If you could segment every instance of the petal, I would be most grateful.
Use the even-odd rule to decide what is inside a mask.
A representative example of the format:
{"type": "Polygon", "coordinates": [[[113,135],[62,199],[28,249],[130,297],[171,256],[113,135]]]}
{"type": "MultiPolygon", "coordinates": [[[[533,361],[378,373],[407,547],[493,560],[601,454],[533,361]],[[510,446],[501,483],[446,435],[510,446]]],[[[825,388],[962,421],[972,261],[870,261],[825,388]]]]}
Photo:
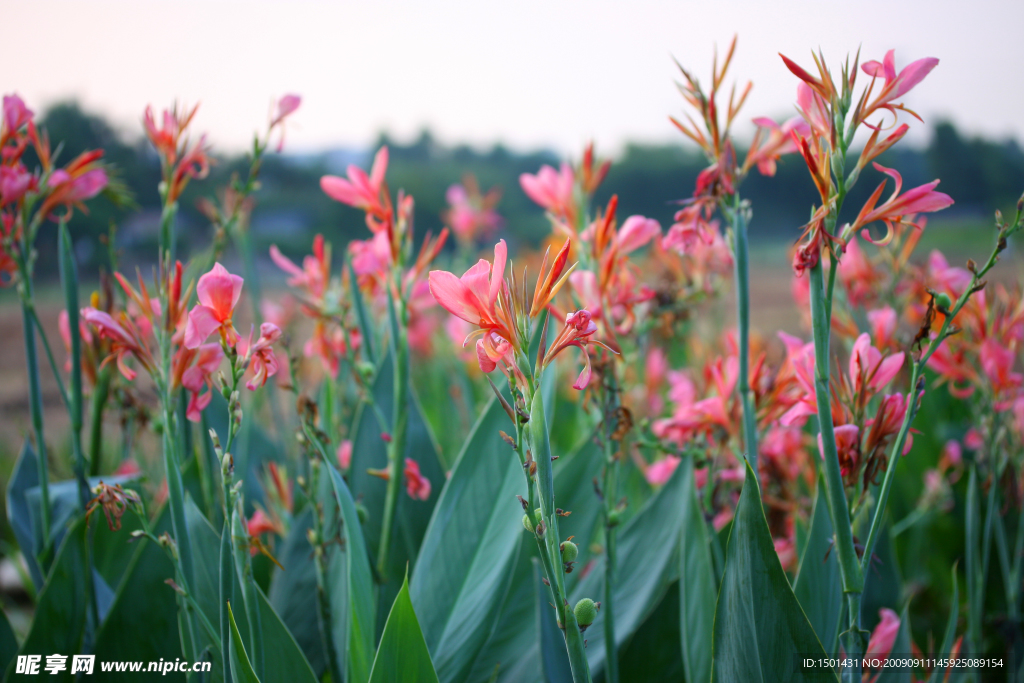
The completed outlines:
{"type": "Polygon", "coordinates": [[[626,219],[619,230],[616,239],[620,253],[627,254],[645,245],[661,233],[661,227],[658,221],[634,214],[626,219]]]}
{"type": "Polygon", "coordinates": [[[899,373],[904,361],[905,352],[900,352],[886,358],[878,365],[870,382],[870,386],[878,390],[886,385],[899,373]]]}
{"type": "Polygon", "coordinates": [[[939,61],[937,58],[923,58],[912,63],[903,69],[896,79],[897,83],[893,95],[893,99],[900,97],[909,91],[918,84],[938,65],[939,61]]]}
{"type": "Polygon", "coordinates": [[[507,260],[507,247],[505,242],[502,238],[495,246],[495,256],[493,264],[490,271],[490,280],[488,294],[488,300],[489,308],[493,309],[501,288],[504,282],[503,278],[505,267],[507,260]]]}
{"type": "Polygon", "coordinates": [[[198,305],[189,312],[184,340],[187,349],[196,349],[215,331],[221,326],[213,310],[205,306],[198,305]]]}
{"type": "Polygon", "coordinates": [[[269,251],[271,259],[279,268],[288,273],[295,276],[301,276],[305,273],[295,263],[283,255],[275,244],[271,246],[269,251]]]}
{"type": "Polygon", "coordinates": [[[385,177],[389,159],[389,154],[388,147],[385,145],[376,153],[373,164],[371,169],[370,182],[373,188],[378,192],[385,177]]]}
{"type": "MultiPolygon", "coordinates": [[[[429,290],[440,305],[452,314],[470,323],[479,324],[481,320],[481,313],[477,299],[463,281],[448,271],[435,270],[430,272],[428,278],[429,290]]],[[[486,260],[481,262],[486,264],[486,260]]]]}
{"type": "Polygon", "coordinates": [[[348,180],[335,176],[326,175],[322,177],[320,181],[320,185],[323,192],[333,199],[344,204],[356,207],[360,205],[362,201],[362,196],[354,186],[348,180]]]}
{"type": "Polygon", "coordinates": [[[198,299],[202,305],[211,309],[218,321],[222,322],[229,319],[240,297],[243,281],[241,277],[230,273],[218,261],[209,272],[200,277],[196,290],[198,299]]]}

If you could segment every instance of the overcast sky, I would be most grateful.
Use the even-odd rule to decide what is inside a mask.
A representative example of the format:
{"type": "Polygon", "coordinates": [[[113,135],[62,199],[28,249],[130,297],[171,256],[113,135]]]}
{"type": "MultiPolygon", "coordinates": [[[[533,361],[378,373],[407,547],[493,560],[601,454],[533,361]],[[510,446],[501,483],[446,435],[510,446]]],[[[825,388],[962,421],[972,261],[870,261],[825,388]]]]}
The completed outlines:
{"type": "MultiPolygon", "coordinates": [[[[51,2],[5,2],[5,35],[0,44],[0,89],[17,92],[37,111],[56,100],[74,97],[89,109],[108,115],[122,128],[137,132],[146,103],[160,108],[176,100],[202,103],[196,123],[222,151],[241,149],[264,122],[272,98],[290,91],[305,98],[289,132],[289,149],[306,152],[329,146],[369,144],[382,129],[406,141],[428,126],[441,140],[485,146],[500,141],[519,149],[547,146],[573,154],[590,138],[603,150],[616,151],[625,141],[660,142],[680,139],[666,118],[682,111],[672,56],[707,81],[714,44],[723,50],[735,32],[740,36],[732,77],[755,81],[738,133],[749,132],[749,119],[759,115],[790,116],[797,83],[776,54],[781,52],[811,67],[810,50],[820,47],[836,72],[844,55],[862,45],[862,59],[881,59],[886,49],[896,48],[897,68],[926,55],[940,58],[940,65],[905,101],[929,122],[947,116],[968,133],[1024,139],[1024,1],[836,2],[580,2],[231,2],[223,1],[51,2]]],[[[918,126],[917,142],[926,141],[926,126],[918,126]]]]}

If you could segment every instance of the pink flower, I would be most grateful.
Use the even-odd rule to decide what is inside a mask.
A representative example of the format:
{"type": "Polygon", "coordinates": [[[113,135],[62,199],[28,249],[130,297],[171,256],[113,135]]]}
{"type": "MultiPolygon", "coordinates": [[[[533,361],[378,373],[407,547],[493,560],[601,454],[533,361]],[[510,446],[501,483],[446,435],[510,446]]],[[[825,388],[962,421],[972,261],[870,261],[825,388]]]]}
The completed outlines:
{"type": "Polygon", "coordinates": [[[355,165],[347,166],[347,180],[336,176],[325,175],[321,179],[321,189],[331,198],[342,203],[355,207],[382,218],[386,212],[381,200],[381,194],[389,158],[388,147],[384,145],[375,155],[371,171],[369,175],[355,165]]]}
{"type": "Polygon", "coordinates": [[[679,457],[671,455],[666,455],[665,457],[649,465],[644,472],[645,477],[650,485],[655,486],[662,486],[669,480],[681,461],[679,457]]]}
{"type": "Polygon", "coordinates": [[[201,344],[198,348],[198,355],[194,365],[186,370],[182,376],[181,385],[190,392],[190,398],[187,408],[186,415],[187,419],[193,422],[201,422],[201,413],[208,405],[212,399],[213,391],[213,375],[219,368],[224,356],[221,346],[217,343],[201,344]],[[201,393],[205,387],[211,389],[205,393],[201,393]]]}
{"type": "Polygon", "coordinates": [[[330,275],[329,253],[326,248],[323,236],[319,234],[314,238],[313,249],[313,255],[304,257],[301,269],[293,262],[282,254],[275,244],[270,247],[270,256],[272,261],[282,270],[290,275],[286,283],[291,287],[298,287],[306,290],[314,304],[319,304],[323,298],[330,275]]]}
{"type": "Polygon", "coordinates": [[[547,165],[542,166],[538,173],[534,175],[524,173],[520,177],[520,185],[527,196],[536,203],[560,219],[573,225],[575,217],[574,191],[575,179],[573,171],[568,164],[562,163],[559,172],[547,165]]]}
{"type": "Polygon", "coordinates": [[[886,109],[895,115],[895,109],[903,109],[916,116],[913,112],[906,110],[899,104],[892,104],[893,101],[903,96],[923,80],[940,61],[936,58],[923,58],[909,64],[897,74],[895,68],[894,50],[889,50],[881,63],[873,60],[865,62],[862,66],[864,73],[874,78],[884,78],[884,85],[878,95],[869,103],[861,103],[855,119],[857,123],[863,122],[873,113],[879,109],[886,109]]]}
{"type": "Polygon", "coordinates": [[[264,386],[268,378],[275,375],[278,369],[277,361],[272,346],[282,335],[281,330],[274,324],[265,322],[261,324],[261,334],[255,344],[252,343],[252,331],[248,340],[239,340],[236,350],[244,358],[249,359],[253,375],[246,383],[247,389],[252,390],[264,386]]]}
{"type": "Polygon", "coordinates": [[[969,285],[972,279],[972,275],[968,270],[958,267],[951,267],[943,254],[938,250],[934,250],[929,254],[927,267],[928,275],[928,281],[933,289],[943,292],[954,299],[958,298],[969,285]]]}
{"type": "Polygon", "coordinates": [[[36,185],[35,178],[20,162],[13,166],[0,166],[0,205],[6,205],[14,203],[21,199],[26,193],[36,185]]]}
{"type": "Polygon", "coordinates": [[[935,212],[951,206],[954,202],[948,195],[933,190],[940,182],[936,180],[909,190],[901,195],[902,178],[897,170],[886,168],[873,161],[874,168],[892,177],[895,183],[894,192],[886,202],[876,208],[877,203],[885,186],[885,180],[881,183],[862,208],[851,229],[855,231],[875,221],[883,221],[887,227],[886,235],[879,240],[874,240],[866,229],[861,232],[862,236],[869,241],[881,245],[887,244],[894,234],[894,222],[917,226],[904,218],[920,213],[935,212]]]}
{"type": "Polygon", "coordinates": [[[276,125],[284,120],[288,116],[298,109],[301,103],[301,96],[294,94],[287,94],[278,101],[275,115],[271,125],[276,125]]]}
{"type": "Polygon", "coordinates": [[[797,559],[797,551],[794,539],[790,538],[775,538],[773,541],[775,550],[783,569],[788,570],[795,568],[797,559]]]}
{"type": "Polygon", "coordinates": [[[627,218],[619,229],[615,239],[619,254],[628,254],[642,247],[661,234],[661,224],[656,220],[639,215],[634,215],[627,218]]]}
{"type": "Polygon", "coordinates": [[[582,309],[567,314],[563,329],[552,343],[540,365],[544,366],[552,360],[562,351],[570,347],[579,348],[584,358],[585,365],[573,386],[575,390],[584,390],[589,383],[591,376],[592,368],[589,354],[587,347],[587,343],[596,343],[603,346],[600,342],[596,342],[590,338],[597,330],[597,326],[588,310],[582,309]]]}
{"type": "Polygon", "coordinates": [[[406,458],[404,472],[407,493],[412,498],[424,501],[430,497],[431,491],[431,485],[430,481],[421,475],[418,463],[410,458],[406,458]]]}
{"type": "MultiPolygon", "coordinates": [[[[247,522],[247,531],[250,537],[256,537],[266,533],[283,534],[283,528],[280,523],[272,519],[261,509],[257,508],[254,514],[247,522]]],[[[256,548],[251,550],[255,554],[256,548]]]]}
{"type": "Polygon", "coordinates": [[[1012,371],[1017,357],[1013,349],[1005,346],[996,339],[990,337],[982,342],[979,352],[979,356],[984,374],[988,377],[992,387],[995,399],[994,408],[1001,411],[1010,407],[1024,381],[1024,375],[1012,371]]]}
{"type": "Polygon", "coordinates": [[[777,160],[783,155],[798,152],[798,147],[792,135],[805,136],[811,131],[808,125],[801,117],[797,116],[787,120],[781,127],[770,119],[765,117],[755,118],[752,122],[759,128],[756,143],[749,152],[745,163],[747,167],[756,164],[760,173],[766,176],[774,176],[777,169],[777,160]],[[763,139],[765,134],[767,130],[767,139],[763,139]]]}
{"type": "Polygon", "coordinates": [[[510,364],[515,361],[509,357],[512,349],[511,343],[501,337],[493,331],[488,331],[481,339],[477,341],[476,350],[479,367],[486,374],[495,370],[499,361],[504,360],[510,364]]]}
{"type": "Polygon", "coordinates": [[[107,185],[108,179],[105,171],[101,168],[95,168],[73,178],[66,170],[60,169],[53,172],[48,181],[48,187],[59,189],[61,185],[67,185],[65,197],[68,202],[82,201],[96,196],[107,185]]]}
{"type": "MultiPolygon", "coordinates": [[[[875,417],[866,421],[866,426],[870,427],[865,447],[868,454],[876,449],[887,447],[890,440],[896,436],[901,428],[906,414],[907,404],[905,396],[901,393],[884,396],[880,403],[875,417]]],[[[912,429],[907,435],[901,455],[906,455],[911,449],[913,445],[912,429]]]]}
{"type": "Polygon", "coordinates": [[[870,335],[878,341],[880,347],[885,348],[894,344],[894,335],[897,327],[898,319],[895,310],[888,306],[883,307],[885,308],[868,311],[866,315],[872,331],[870,335]]]}
{"type": "MultiPolygon", "coordinates": [[[[838,458],[840,462],[843,476],[848,476],[854,469],[859,460],[860,450],[859,429],[857,425],[847,424],[834,427],[834,433],[838,458]]],[[[824,459],[824,446],[820,433],[817,438],[820,456],[824,459]]]]}
{"type": "MultiPolygon", "coordinates": [[[[447,271],[436,270],[430,271],[428,279],[430,292],[441,306],[450,313],[482,328],[504,329],[505,325],[498,318],[496,307],[498,296],[504,284],[503,275],[507,258],[507,248],[504,240],[500,240],[496,245],[493,265],[482,259],[459,278],[447,271]]],[[[500,335],[509,340],[512,335],[508,333],[500,335]]]]}
{"type": "Polygon", "coordinates": [[[863,333],[855,341],[850,360],[849,373],[855,394],[860,394],[861,390],[866,387],[876,392],[880,390],[896,376],[903,365],[904,353],[900,352],[883,358],[881,352],[872,345],[870,337],[867,333],[863,333]]]}
{"type": "Polygon", "coordinates": [[[901,625],[899,616],[892,609],[882,608],[879,612],[881,620],[872,633],[866,651],[865,657],[887,658],[891,651],[901,625]]]}
{"type": "Polygon", "coordinates": [[[17,131],[23,126],[32,120],[34,113],[28,109],[23,100],[16,94],[12,94],[3,96],[3,122],[6,134],[11,134],[17,131]]]}
{"type": "Polygon", "coordinates": [[[339,468],[344,472],[348,470],[351,464],[353,445],[351,440],[346,439],[340,443],[337,449],[337,457],[339,468]]]}
{"type": "Polygon", "coordinates": [[[196,290],[199,303],[189,312],[184,341],[186,348],[193,349],[198,348],[214,331],[219,331],[226,342],[232,346],[238,341],[239,336],[232,323],[232,314],[240,298],[244,278],[231,274],[218,262],[214,266],[211,271],[200,277],[196,290]]]}
{"type": "Polygon", "coordinates": [[[132,381],[137,374],[126,364],[126,356],[133,355],[148,369],[153,368],[153,360],[133,326],[134,334],[125,329],[122,325],[115,321],[108,313],[88,307],[81,310],[82,320],[96,328],[100,338],[111,340],[111,355],[104,363],[108,362],[109,358],[116,358],[118,369],[127,380],[132,381]]]}

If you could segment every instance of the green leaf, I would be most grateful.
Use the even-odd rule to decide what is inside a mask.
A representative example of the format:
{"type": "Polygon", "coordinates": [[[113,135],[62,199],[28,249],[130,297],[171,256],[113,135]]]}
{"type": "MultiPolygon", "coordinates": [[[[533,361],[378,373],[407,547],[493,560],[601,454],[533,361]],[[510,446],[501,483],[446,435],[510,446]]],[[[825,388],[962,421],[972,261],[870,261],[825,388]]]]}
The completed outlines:
{"type": "Polygon", "coordinates": [[[632,683],[660,683],[664,681],[709,680],[685,678],[682,654],[679,645],[681,637],[680,582],[673,582],[659,604],[643,623],[621,653],[619,662],[620,672],[629,672],[628,680],[632,683]]]}
{"type": "Polygon", "coordinates": [[[39,564],[37,557],[42,548],[42,535],[37,524],[33,524],[33,517],[27,497],[28,490],[39,487],[37,456],[27,436],[9,481],[6,493],[6,508],[7,516],[37,592],[43,588],[45,580],[43,571],[39,564]]]}
{"type": "Polygon", "coordinates": [[[543,574],[538,558],[533,558],[532,576],[536,594],[537,616],[536,636],[543,676],[546,683],[573,683],[572,671],[564,641],[564,635],[558,627],[550,602],[551,591],[542,582],[543,574]]]}
{"type": "Polygon", "coordinates": [[[368,679],[374,653],[375,621],[375,589],[365,542],[357,511],[348,488],[339,472],[330,463],[323,463],[324,485],[320,491],[325,512],[325,538],[342,538],[344,546],[329,549],[328,572],[334,645],[341,666],[347,678],[346,683],[363,683],[368,679]]]}
{"type": "MultiPolygon", "coordinates": [[[[952,587],[953,591],[950,603],[950,613],[942,643],[936,657],[942,659],[949,658],[954,644],[959,613],[959,599],[957,577],[957,567],[955,564],[951,571],[952,575],[952,587]]],[[[932,683],[940,683],[945,673],[941,668],[936,666],[933,671],[929,681],[932,683]]]]}
{"type": "Polygon", "coordinates": [[[836,681],[835,673],[825,669],[800,669],[797,655],[817,658],[825,656],[824,650],[795,596],[777,556],[762,507],[759,490],[752,470],[747,464],[745,482],[737,507],[727,550],[726,565],[717,605],[714,629],[712,681],[836,681]]]}
{"type": "Polygon", "coordinates": [[[5,612],[0,609],[0,671],[5,671],[10,663],[14,660],[19,648],[19,644],[7,617],[5,612]]]}
{"type": "MultiPolygon", "coordinates": [[[[71,655],[81,653],[88,601],[86,574],[81,569],[87,566],[87,545],[85,520],[81,517],[66,533],[36,604],[35,614],[28,634],[17,655],[41,655],[45,660],[46,655],[59,654],[71,655]]],[[[74,679],[68,668],[54,676],[46,676],[49,680],[70,681],[74,679]]],[[[6,681],[13,675],[14,661],[8,665],[6,681]]]]}
{"type": "Polygon", "coordinates": [[[493,612],[480,606],[501,604],[509,585],[523,528],[520,507],[514,496],[527,494],[521,463],[498,433],[509,420],[497,399],[492,398],[467,439],[435,508],[417,559],[409,589],[412,602],[421,618],[421,627],[440,681],[448,683],[465,680],[495,624],[493,612]]]}
{"type": "Polygon", "coordinates": [[[438,683],[438,679],[432,664],[427,646],[420,629],[416,614],[409,596],[409,585],[406,577],[389,613],[371,671],[370,683],[438,683]]]}
{"type": "MultiPolygon", "coordinates": [[[[445,475],[434,439],[423,417],[415,391],[411,388],[405,457],[416,460],[422,473],[431,483],[431,496],[425,501],[410,498],[403,489],[398,498],[396,516],[389,559],[388,575],[394,577],[405,575],[407,565],[414,565],[427,526],[445,480],[445,475]]],[[[363,529],[371,557],[377,557],[382,525],[387,482],[368,474],[367,469],[385,469],[387,465],[386,443],[381,439],[382,429],[371,406],[365,406],[360,412],[353,437],[353,450],[348,482],[353,496],[360,499],[370,514],[363,529]]],[[[393,408],[393,367],[389,356],[382,359],[371,393],[389,426],[393,408]]],[[[379,587],[376,624],[381,628],[399,587],[396,580],[379,587]]]]}
{"type": "MultiPolygon", "coordinates": [[[[621,647],[636,631],[662,598],[672,581],[676,580],[679,567],[676,553],[682,526],[683,510],[679,503],[683,493],[683,473],[678,467],[672,478],[618,531],[618,569],[614,596],[616,607],[615,621],[617,646],[621,647]]],[[[597,600],[603,595],[604,577],[604,557],[599,557],[589,573],[579,581],[571,593],[571,605],[586,597],[597,600]]],[[[604,665],[605,652],[603,624],[600,611],[597,620],[586,632],[588,658],[592,676],[604,665]]],[[[589,558],[582,557],[582,547],[580,561],[585,564],[589,558]]]]}
{"type": "MultiPolygon", "coordinates": [[[[900,616],[900,627],[890,653],[906,656],[912,652],[908,607],[904,607],[900,616]]],[[[912,683],[912,670],[908,667],[882,667],[872,683],[912,683]]]]}
{"type": "Polygon", "coordinates": [[[260,683],[250,663],[230,605],[229,602],[228,607],[231,635],[231,641],[229,645],[232,678],[235,683],[260,683]]]}
{"type": "MultiPolygon", "coordinates": [[[[604,460],[603,448],[591,438],[580,445],[576,451],[567,455],[561,455],[553,465],[555,481],[555,498],[557,506],[572,513],[559,519],[559,531],[563,538],[573,536],[583,555],[593,540],[600,542],[603,531],[600,523],[602,516],[602,503],[596,494],[593,483],[594,478],[600,476],[604,460]]],[[[566,589],[571,593],[582,572],[585,561],[580,561],[574,572],[565,576],[566,589]]]]}
{"type": "MultiPolygon", "coordinates": [[[[178,628],[176,593],[164,582],[174,576],[174,567],[165,550],[145,538],[129,547],[135,550],[108,615],[100,628],[95,645],[95,653],[100,661],[159,660],[171,661],[182,655],[178,628]],[[124,634],[133,634],[129,639],[124,634]]],[[[169,511],[166,507],[154,527],[155,533],[159,534],[170,529],[169,511]]],[[[128,536],[122,535],[122,542],[127,542],[128,536]]],[[[185,680],[179,674],[177,680],[185,680]]]]}
{"type": "Polygon", "coordinates": [[[864,577],[864,589],[861,606],[861,621],[863,629],[872,631],[880,620],[879,611],[883,608],[898,610],[903,598],[902,579],[897,564],[896,557],[888,531],[888,525],[881,527],[875,547],[875,554],[864,577]]]}
{"type": "Polygon", "coordinates": [[[292,519],[290,528],[282,543],[275,547],[275,555],[285,570],[275,572],[270,587],[268,596],[270,603],[288,629],[292,633],[314,671],[319,677],[327,669],[327,663],[317,619],[309,616],[317,614],[316,593],[317,589],[316,572],[313,555],[313,549],[308,540],[307,531],[312,528],[312,510],[308,507],[292,519]]]}
{"type": "Polygon", "coordinates": [[[350,279],[350,292],[359,325],[361,330],[362,348],[368,362],[375,365],[376,359],[374,350],[375,344],[375,332],[368,315],[362,295],[357,284],[358,280],[350,259],[346,264],[348,268],[350,279]]]}
{"type": "Polygon", "coordinates": [[[316,683],[319,679],[314,673],[302,651],[293,637],[262,592],[257,589],[257,599],[260,611],[260,621],[263,633],[263,642],[266,653],[264,667],[264,676],[267,681],[283,681],[289,683],[316,683]]]}
{"type": "Polygon", "coordinates": [[[826,499],[824,485],[820,477],[806,546],[802,555],[793,591],[826,652],[830,650],[836,640],[836,633],[839,622],[843,594],[841,578],[836,554],[832,548],[833,532],[826,499]]]}
{"type": "Polygon", "coordinates": [[[710,680],[712,665],[712,645],[715,611],[715,601],[718,591],[709,541],[707,524],[695,483],[692,457],[686,457],[680,462],[682,495],[680,502],[683,516],[681,530],[679,599],[680,633],[686,681],[705,682],[710,680]]]}

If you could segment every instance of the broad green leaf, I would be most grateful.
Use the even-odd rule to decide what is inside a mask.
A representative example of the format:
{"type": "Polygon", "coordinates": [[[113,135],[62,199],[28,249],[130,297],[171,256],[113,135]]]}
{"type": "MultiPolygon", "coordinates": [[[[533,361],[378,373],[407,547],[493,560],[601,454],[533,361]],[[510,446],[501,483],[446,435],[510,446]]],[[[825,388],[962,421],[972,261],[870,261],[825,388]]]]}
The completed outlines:
{"type": "Polygon", "coordinates": [[[745,483],[738,503],[727,549],[725,570],[717,604],[714,632],[712,680],[725,682],[744,681],[837,681],[834,672],[823,669],[800,669],[797,655],[817,658],[825,656],[824,650],[795,597],[777,556],[762,507],[759,490],[752,469],[747,465],[745,483]]]}
{"type": "MultiPolygon", "coordinates": [[[[908,656],[912,653],[909,614],[908,616],[908,607],[904,607],[900,616],[900,627],[890,653],[896,655],[908,656]]],[[[872,671],[878,674],[872,683],[912,683],[912,669],[904,667],[883,667],[872,671]]]]}
{"type": "Polygon", "coordinates": [[[21,550],[37,593],[43,588],[45,577],[37,557],[42,548],[42,535],[37,525],[33,523],[33,518],[26,495],[29,490],[39,486],[37,457],[29,439],[26,438],[9,481],[6,494],[6,506],[7,518],[21,550]]]}
{"type": "Polygon", "coordinates": [[[420,550],[408,592],[421,617],[420,624],[440,682],[448,683],[465,680],[494,625],[494,613],[479,606],[504,600],[515,564],[522,528],[522,512],[515,497],[526,493],[521,463],[499,433],[509,420],[497,398],[491,398],[468,438],[436,505],[420,550]]]}
{"type": "Polygon", "coordinates": [[[467,440],[436,505],[415,565],[409,589],[411,600],[421,618],[420,624],[440,681],[448,683],[465,680],[495,624],[493,611],[480,607],[502,602],[509,585],[523,528],[522,510],[514,496],[527,494],[521,462],[498,432],[507,425],[508,418],[497,399],[492,398],[467,440]]]}
{"type": "MultiPolygon", "coordinates": [[[[431,482],[431,494],[426,501],[410,498],[402,488],[398,497],[396,515],[389,558],[388,576],[391,580],[380,587],[378,594],[376,625],[381,628],[400,585],[396,578],[405,574],[407,565],[413,566],[434,507],[446,478],[433,437],[423,417],[414,391],[410,390],[409,410],[405,456],[418,462],[421,474],[431,482]]],[[[389,354],[382,360],[373,387],[372,394],[383,415],[388,427],[382,428],[372,407],[363,407],[356,421],[351,465],[348,476],[349,489],[354,497],[359,498],[370,514],[362,530],[370,551],[369,555],[375,562],[378,552],[387,482],[366,473],[368,469],[383,469],[387,467],[386,443],[381,439],[381,433],[390,429],[393,401],[393,369],[389,354]]]]}
{"type": "Polygon", "coordinates": [[[843,596],[842,583],[836,554],[832,548],[833,532],[823,485],[819,480],[806,547],[802,555],[794,588],[795,595],[826,651],[831,649],[836,638],[843,596]]]}
{"type": "Polygon", "coordinates": [[[368,679],[374,654],[375,620],[376,612],[374,584],[359,517],[349,490],[339,472],[330,463],[324,463],[321,475],[324,479],[321,493],[325,514],[324,534],[327,539],[339,538],[344,542],[329,549],[328,573],[332,618],[332,632],[336,654],[349,683],[363,683],[368,679]]]}
{"type": "Polygon", "coordinates": [[[710,680],[712,665],[712,642],[715,612],[715,604],[718,588],[713,565],[707,524],[695,483],[692,458],[686,457],[680,462],[682,495],[680,502],[683,514],[680,553],[679,612],[683,662],[687,681],[705,682],[710,680]]]}
{"type": "MultiPolygon", "coordinates": [[[[591,438],[580,445],[578,449],[567,455],[563,455],[554,463],[555,497],[557,506],[572,513],[559,519],[559,530],[564,539],[572,535],[583,556],[592,541],[601,542],[602,503],[595,492],[593,480],[601,475],[604,456],[601,446],[591,438]]],[[[566,589],[571,593],[581,574],[586,561],[581,558],[581,562],[577,564],[573,572],[565,576],[566,589]]]]}
{"type": "Polygon", "coordinates": [[[370,683],[438,683],[438,679],[432,664],[427,646],[420,629],[416,614],[409,596],[409,585],[406,577],[399,591],[386,621],[371,673],[370,683]]]}
{"type": "Polygon", "coordinates": [[[234,683],[260,683],[251,665],[246,653],[242,638],[239,631],[229,602],[228,607],[228,614],[230,623],[231,639],[229,646],[232,676],[234,683]]]}
{"type": "MultiPolygon", "coordinates": [[[[956,634],[956,630],[959,613],[959,599],[957,577],[957,568],[955,564],[951,571],[952,575],[952,585],[953,591],[950,603],[950,613],[942,643],[936,656],[943,659],[948,658],[952,650],[956,634]]],[[[945,674],[942,668],[935,667],[929,680],[932,683],[940,683],[945,674]]]]}
{"type": "MultiPolygon", "coordinates": [[[[616,644],[620,648],[636,631],[659,602],[679,570],[677,551],[684,513],[680,503],[683,493],[683,472],[678,469],[668,481],[626,524],[618,528],[618,569],[614,595],[616,612],[616,644]]],[[[604,558],[599,556],[587,575],[579,580],[571,593],[571,605],[586,597],[600,602],[604,593],[604,558]]],[[[586,632],[588,660],[592,677],[603,667],[605,656],[604,633],[601,612],[596,621],[586,632]]],[[[585,564],[590,558],[585,556],[589,551],[581,547],[580,561],[585,564]]]]}
{"type": "MultiPolygon", "coordinates": [[[[42,655],[44,663],[46,655],[59,654],[73,655],[81,653],[88,601],[88,588],[83,567],[87,567],[87,532],[84,518],[77,521],[66,533],[36,604],[35,614],[28,635],[17,654],[22,655],[42,655]]],[[[48,680],[73,681],[69,668],[55,675],[47,676],[48,680]]],[[[13,660],[9,665],[5,680],[10,680],[15,664],[13,660]]]]}
{"type": "Polygon", "coordinates": [[[17,639],[10,624],[5,612],[0,609],[0,671],[5,671],[18,652],[19,646],[17,639]]]}
{"type": "MultiPolygon", "coordinates": [[[[158,660],[172,661],[182,655],[178,627],[176,593],[164,582],[174,576],[174,567],[166,551],[146,538],[131,546],[135,551],[108,615],[100,628],[95,646],[96,659],[103,661],[158,660]],[[124,634],[133,634],[127,639],[124,634]]],[[[159,534],[170,529],[169,511],[166,507],[154,527],[155,533],[159,534]]],[[[172,680],[184,680],[184,676],[176,674],[172,680]]],[[[126,534],[121,541],[129,539],[126,534]]]]}
{"type": "Polygon", "coordinates": [[[884,525],[879,533],[874,555],[864,578],[864,591],[862,595],[861,612],[862,629],[872,631],[880,619],[879,612],[882,607],[897,610],[904,600],[902,587],[903,581],[896,561],[896,557],[888,531],[888,525],[884,525]]]}
{"type": "Polygon", "coordinates": [[[260,621],[263,633],[263,642],[266,653],[264,665],[264,676],[267,681],[282,681],[288,683],[316,683],[318,679],[294,638],[261,591],[257,591],[257,597],[260,607],[260,621]]]}
{"type": "Polygon", "coordinates": [[[679,647],[681,618],[680,609],[680,582],[673,582],[659,604],[646,619],[620,654],[619,672],[628,672],[627,680],[631,683],[660,683],[667,681],[702,680],[685,678],[682,652],[679,647]]]}
{"type": "Polygon", "coordinates": [[[307,531],[312,528],[312,511],[308,506],[302,513],[294,517],[287,535],[275,549],[275,556],[284,568],[274,573],[268,596],[272,606],[288,629],[292,633],[314,671],[319,676],[326,670],[327,664],[317,618],[310,617],[317,614],[316,592],[317,586],[313,549],[307,538],[307,531]]]}
{"type": "Polygon", "coordinates": [[[572,683],[573,678],[563,633],[558,627],[551,604],[551,591],[542,581],[543,575],[539,559],[534,558],[532,572],[536,595],[537,615],[536,638],[540,656],[542,672],[546,683],[572,683]]]}

